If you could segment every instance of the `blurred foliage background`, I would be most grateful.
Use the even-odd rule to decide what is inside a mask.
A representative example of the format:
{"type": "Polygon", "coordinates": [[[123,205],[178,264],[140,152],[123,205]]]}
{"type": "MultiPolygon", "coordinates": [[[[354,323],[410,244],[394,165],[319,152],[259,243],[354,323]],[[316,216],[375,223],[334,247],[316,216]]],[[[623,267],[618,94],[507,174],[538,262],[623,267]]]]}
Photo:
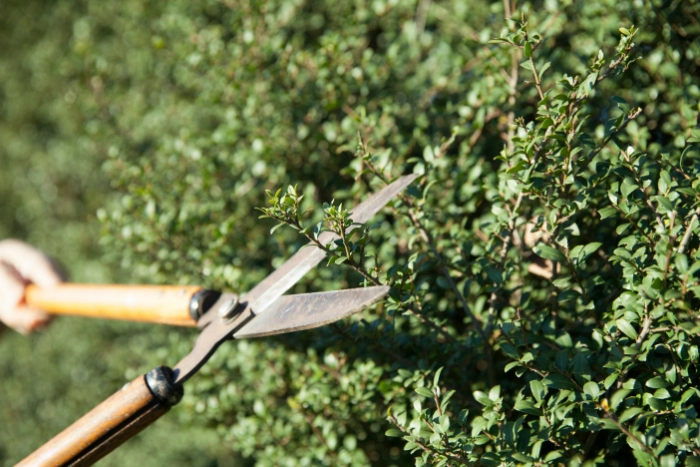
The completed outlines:
{"type": "MultiPolygon", "coordinates": [[[[0,238],[17,237],[35,244],[62,261],[74,281],[196,284],[245,292],[308,241],[291,229],[276,230],[254,210],[269,202],[265,191],[297,185],[310,220],[323,220],[322,202],[354,204],[382,185],[381,178],[416,172],[426,174],[408,198],[385,212],[365,235],[368,257],[345,258],[348,263],[379,270],[377,279],[395,286],[391,301],[343,325],[260,341],[227,343],[186,387],[186,398],[172,413],[102,461],[100,465],[306,465],[521,464],[692,465],[692,453],[700,453],[693,387],[698,356],[695,328],[697,265],[697,117],[700,94],[700,9],[694,1],[632,0],[501,2],[422,1],[206,1],[47,2],[7,0],[0,7],[0,238]],[[432,403],[430,393],[455,390],[450,408],[432,403]],[[672,309],[679,323],[662,312],[650,315],[648,309],[672,309]],[[588,247],[579,259],[570,259],[575,246],[588,247]],[[634,267],[618,248],[636,253],[634,267]],[[630,204],[616,209],[618,196],[630,204]],[[653,248],[664,248],[657,262],[653,248]]],[[[161,364],[173,364],[191,348],[193,331],[67,317],[27,339],[6,330],[0,341],[0,463],[11,466],[129,380],[161,364]]],[[[364,281],[356,268],[336,265],[316,269],[296,287],[295,292],[356,286],[364,281]]]]}

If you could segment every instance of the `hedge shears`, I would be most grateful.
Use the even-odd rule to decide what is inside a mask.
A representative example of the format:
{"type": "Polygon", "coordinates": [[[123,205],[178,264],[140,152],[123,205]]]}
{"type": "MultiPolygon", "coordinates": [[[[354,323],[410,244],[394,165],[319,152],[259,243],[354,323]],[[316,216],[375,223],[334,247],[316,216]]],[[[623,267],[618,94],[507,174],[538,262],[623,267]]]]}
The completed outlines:
{"type": "MultiPolygon", "coordinates": [[[[376,302],[389,292],[389,286],[381,286],[292,295],[282,295],[325,257],[323,250],[311,244],[300,250],[246,294],[241,296],[188,286],[150,286],[66,284],[46,289],[28,286],[25,296],[26,304],[54,313],[151,322],[198,327],[201,331],[191,352],[172,368],[161,366],[133,380],[18,464],[22,466],[80,466],[91,465],[152,423],[181,400],[183,393],[183,385],[210,357],[225,340],[263,337],[319,327],[348,316],[376,302]]],[[[398,179],[375,194],[351,211],[352,229],[366,222],[418,176],[410,175],[398,179]]],[[[326,231],[319,235],[319,243],[326,245],[339,239],[335,233],[326,231]]]]}

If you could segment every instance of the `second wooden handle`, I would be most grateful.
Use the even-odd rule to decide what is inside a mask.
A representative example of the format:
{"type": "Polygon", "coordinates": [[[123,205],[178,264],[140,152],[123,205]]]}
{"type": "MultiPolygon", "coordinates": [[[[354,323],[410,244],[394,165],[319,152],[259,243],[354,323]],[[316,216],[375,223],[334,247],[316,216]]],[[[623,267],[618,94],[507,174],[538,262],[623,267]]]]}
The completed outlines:
{"type": "Polygon", "coordinates": [[[53,314],[64,314],[103,318],[142,321],[185,326],[195,326],[196,322],[190,314],[190,303],[194,294],[203,289],[198,286],[156,286],[69,284],[63,284],[50,288],[42,288],[32,285],[28,286],[25,292],[25,301],[30,306],[42,309],[53,314]]]}
{"type": "Polygon", "coordinates": [[[18,464],[18,467],[55,467],[60,466],[83,467],[90,466],[120,445],[148,426],[168,411],[170,407],[178,402],[182,396],[182,387],[171,386],[172,371],[165,367],[159,367],[150,372],[147,376],[140,376],[107,399],[18,464]]]}

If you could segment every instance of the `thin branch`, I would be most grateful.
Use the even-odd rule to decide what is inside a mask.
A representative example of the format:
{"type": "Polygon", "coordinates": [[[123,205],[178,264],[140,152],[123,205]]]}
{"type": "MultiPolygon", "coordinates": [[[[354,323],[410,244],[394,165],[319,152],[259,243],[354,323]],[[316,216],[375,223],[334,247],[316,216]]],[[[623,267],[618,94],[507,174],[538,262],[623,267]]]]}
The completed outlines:
{"type": "MultiPolygon", "coordinates": [[[[507,257],[508,250],[512,242],[513,237],[513,233],[515,229],[515,223],[517,216],[517,212],[523,200],[523,193],[520,192],[511,212],[511,217],[508,223],[509,234],[503,241],[501,249],[499,253],[500,263],[500,268],[502,271],[507,257]]],[[[487,321],[485,334],[490,335],[493,324],[493,319],[495,311],[495,304],[497,297],[497,290],[494,290],[491,294],[488,301],[487,321]]]]}
{"type": "Polygon", "coordinates": [[[431,0],[420,0],[417,7],[415,19],[415,25],[417,36],[421,36],[424,32],[427,16],[428,10],[430,6],[431,0]]]}
{"type": "Polygon", "coordinates": [[[643,342],[646,338],[650,332],[651,328],[651,323],[652,321],[648,311],[648,304],[646,301],[644,304],[644,322],[641,333],[638,336],[635,343],[635,347],[639,350],[643,342]]]}
{"type": "MultiPolygon", "coordinates": [[[[665,264],[662,278],[663,276],[664,288],[666,285],[668,273],[670,269],[671,258],[673,250],[673,246],[675,243],[678,235],[672,234],[669,239],[666,249],[665,264]]],[[[673,232],[675,224],[676,215],[677,215],[675,210],[670,213],[670,219],[669,232],[673,232]]]]}
{"type": "Polygon", "coordinates": [[[434,240],[431,235],[410,208],[408,214],[410,220],[419,231],[421,236],[429,247],[442,271],[443,275],[448,282],[449,286],[457,296],[466,315],[472,320],[474,327],[480,335],[487,347],[491,345],[484,330],[481,326],[481,321],[471,310],[464,296],[457,287],[442,257],[436,248],[434,240]]]}
{"type": "Polygon", "coordinates": [[[658,460],[658,456],[656,456],[653,450],[647,446],[635,435],[628,430],[624,425],[620,423],[610,411],[605,410],[605,417],[611,420],[624,434],[630,438],[641,447],[643,451],[650,455],[655,459],[658,460]]]}
{"type": "MultiPolygon", "coordinates": [[[[536,88],[538,92],[541,102],[545,98],[541,83],[540,77],[538,72],[536,66],[534,59],[531,52],[529,60],[535,81],[536,88]]],[[[525,41],[529,43],[529,37],[526,29],[525,34],[525,41]]],[[[548,109],[548,105],[544,104],[545,109],[548,109]]],[[[522,20],[524,24],[524,13],[523,15],[522,20]]]]}
{"type": "Polygon", "coordinates": [[[410,441],[419,446],[422,450],[438,460],[442,460],[437,456],[444,456],[456,461],[460,461],[466,465],[474,465],[462,456],[446,452],[442,452],[422,442],[416,437],[411,434],[406,428],[401,425],[392,413],[389,417],[392,423],[403,433],[411,437],[410,441]]]}
{"type": "MultiPolygon", "coordinates": [[[[627,59],[631,50],[631,46],[628,47],[616,60],[611,63],[603,74],[598,76],[595,83],[596,85],[611,75],[613,71],[627,59]]],[[[546,143],[548,137],[555,133],[563,122],[565,118],[566,114],[561,114],[550,127],[548,127],[543,138],[546,143]]],[[[580,105],[588,96],[584,94],[576,98],[576,99],[571,105],[571,109],[577,109],[580,105]]],[[[546,144],[536,146],[535,154],[532,162],[536,162],[539,158],[546,144]]],[[[576,85],[578,81],[578,77],[574,77],[574,85],[576,85]]]]}
{"type": "Polygon", "coordinates": [[[326,448],[331,456],[336,459],[337,455],[334,450],[330,448],[325,438],[319,429],[314,425],[313,420],[313,415],[308,413],[304,408],[303,404],[300,404],[300,409],[305,419],[311,428],[314,434],[321,442],[326,448]]]}
{"type": "Polygon", "coordinates": [[[686,248],[688,244],[694,227],[694,223],[698,221],[698,210],[696,210],[691,219],[684,235],[679,246],[678,253],[684,253],[686,248]]]}
{"type": "Polygon", "coordinates": [[[591,160],[606,147],[613,137],[621,131],[628,125],[630,121],[634,120],[641,112],[641,108],[637,108],[631,112],[622,124],[616,130],[606,137],[600,145],[590,154],[589,153],[588,159],[591,160]]]}

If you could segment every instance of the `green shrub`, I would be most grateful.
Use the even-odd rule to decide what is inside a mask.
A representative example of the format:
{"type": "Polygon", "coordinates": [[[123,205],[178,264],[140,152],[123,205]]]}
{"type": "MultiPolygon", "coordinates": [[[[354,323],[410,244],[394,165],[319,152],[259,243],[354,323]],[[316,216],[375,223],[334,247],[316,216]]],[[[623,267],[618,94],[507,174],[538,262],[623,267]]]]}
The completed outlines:
{"type": "MultiPolygon", "coordinates": [[[[43,13],[53,32],[5,56],[26,67],[3,71],[17,89],[27,89],[23,76],[43,77],[45,85],[31,92],[57,101],[26,113],[9,85],[4,86],[2,134],[14,143],[0,153],[15,173],[23,173],[22,154],[36,152],[34,163],[61,166],[101,167],[82,210],[98,213],[103,253],[123,272],[104,276],[165,283],[195,283],[244,292],[324,228],[344,232],[350,207],[402,173],[421,173],[419,181],[370,225],[329,246],[329,266],[317,268],[295,288],[296,292],[381,283],[392,285],[391,297],[374,309],[331,327],[277,338],[226,344],[186,387],[187,394],[166,430],[187,434],[189,428],[223,449],[202,454],[252,465],[640,465],[693,465],[700,450],[698,405],[698,254],[700,43],[697,3],[601,0],[588,2],[477,3],[449,2],[255,2],[191,4],[187,2],[88,2],[43,13]],[[49,127],[48,133],[22,131],[15,121],[24,114],[30,129],[49,127]],[[254,208],[288,229],[258,218],[254,208]]],[[[105,360],[130,379],[160,363],[173,364],[190,349],[191,332],[116,325],[114,333],[102,332],[109,345],[131,345],[133,353],[152,351],[159,360],[131,358],[131,365],[105,360]]],[[[34,191],[2,188],[14,200],[0,211],[16,236],[62,217],[21,217],[34,191]]],[[[20,447],[2,446],[11,461],[44,440],[20,447]]],[[[34,178],[52,182],[59,194],[68,191],[46,173],[34,178]]]]}

